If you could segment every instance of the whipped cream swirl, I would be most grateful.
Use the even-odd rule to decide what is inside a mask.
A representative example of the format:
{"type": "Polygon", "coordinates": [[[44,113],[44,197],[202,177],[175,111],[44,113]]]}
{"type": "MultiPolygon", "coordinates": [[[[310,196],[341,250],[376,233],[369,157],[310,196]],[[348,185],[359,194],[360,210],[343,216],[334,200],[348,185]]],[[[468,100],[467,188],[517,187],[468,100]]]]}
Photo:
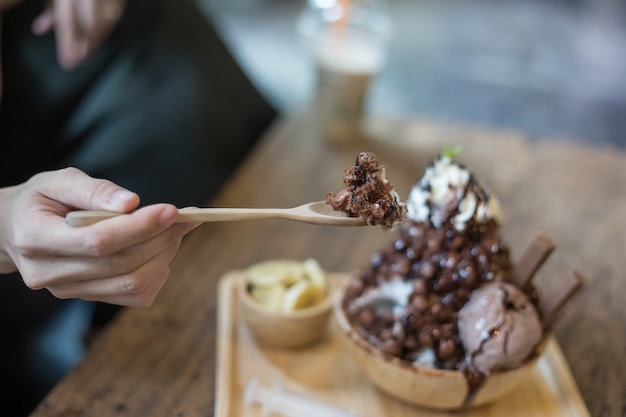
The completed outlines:
{"type": "Polygon", "coordinates": [[[470,222],[483,223],[493,220],[500,225],[502,217],[499,203],[487,188],[479,184],[474,178],[470,171],[447,156],[441,156],[427,167],[423,176],[412,188],[407,201],[407,218],[417,222],[424,222],[429,221],[438,228],[447,221],[451,222],[456,230],[463,232],[470,222]]]}

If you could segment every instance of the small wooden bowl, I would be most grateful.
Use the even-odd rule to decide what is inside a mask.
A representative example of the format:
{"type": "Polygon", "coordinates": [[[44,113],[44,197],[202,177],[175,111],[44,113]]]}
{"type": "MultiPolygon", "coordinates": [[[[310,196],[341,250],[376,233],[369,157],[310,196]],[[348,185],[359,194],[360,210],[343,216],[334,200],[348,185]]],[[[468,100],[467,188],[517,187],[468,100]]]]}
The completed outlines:
{"type": "Polygon", "coordinates": [[[483,405],[496,400],[513,389],[531,373],[546,343],[542,343],[527,361],[521,366],[513,370],[493,372],[479,389],[471,394],[466,378],[461,371],[445,370],[413,365],[396,357],[387,355],[366,341],[351,325],[342,307],[343,286],[335,292],[333,306],[336,320],[346,349],[370,381],[378,388],[391,396],[410,404],[426,408],[442,410],[458,410],[483,405]]]}
{"type": "Polygon", "coordinates": [[[302,347],[314,343],[322,337],[327,329],[329,320],[332,313],[332,298],[329,293],[322,302],[312,307],[287,313],[273,311],[266,308],[250,296],[245,280],[241,280],[238,290],[239,303],[243,317],[253,334],[259,341],[279,347],[293,348],[302,347]]]}

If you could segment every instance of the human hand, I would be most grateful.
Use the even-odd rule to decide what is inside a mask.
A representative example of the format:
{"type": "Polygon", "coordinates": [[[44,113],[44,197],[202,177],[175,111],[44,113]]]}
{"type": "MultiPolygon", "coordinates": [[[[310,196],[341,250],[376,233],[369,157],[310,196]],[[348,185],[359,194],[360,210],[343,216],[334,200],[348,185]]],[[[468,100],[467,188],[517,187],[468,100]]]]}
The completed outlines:
{"type": "Polygon", "coordinates": [[[66,69],[72,69],[81,63],[97,49],[115,27],[126,6],[126,0],[51,0],[42,13],[33,21],[32,30],[37,35],[42,35],[54,30],[56,35],[57,53],[59,64],[66,69]]]}
{"type": "Polygon", "coordinates": [[[37,174],[25,183],[0,190],[0,272],[19,270],[26,285],[33,290],[46,288],[58,298],[79,298],[127,306],[150,306],[169,275],[169,264],[177,252],[182,238],[199,224],[174,223],[179,213],[175,207],[168,204],[158,204],[135,210],[139,203],[139,197],[109,181],[92,178],[74,167],[61,170],[37,174]],[[131,214],[114,218],[81,228],[72,228],[66,224],[65,217],[68,212],[77,209],[118,211],[131,214]]]}

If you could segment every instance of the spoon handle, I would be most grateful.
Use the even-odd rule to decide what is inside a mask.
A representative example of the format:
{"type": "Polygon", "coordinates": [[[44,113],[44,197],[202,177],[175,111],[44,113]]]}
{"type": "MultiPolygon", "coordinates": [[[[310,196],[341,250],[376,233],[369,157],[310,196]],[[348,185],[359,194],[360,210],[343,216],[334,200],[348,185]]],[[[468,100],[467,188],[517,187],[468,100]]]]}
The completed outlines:
{"type": "MultiPolygon", "coordinates": [[[[179,210],[179,215],[176,222],[180,223],[191,222],[217,222],[277,218],[292,218],[291,209],[246,208],[185,208],[179,210]]],[[[118,216],[123,214],[106,211],[74,211],[67,214],[66,219],[68,225],[72,227],[80,227],[89,225],[118,216]]]]}

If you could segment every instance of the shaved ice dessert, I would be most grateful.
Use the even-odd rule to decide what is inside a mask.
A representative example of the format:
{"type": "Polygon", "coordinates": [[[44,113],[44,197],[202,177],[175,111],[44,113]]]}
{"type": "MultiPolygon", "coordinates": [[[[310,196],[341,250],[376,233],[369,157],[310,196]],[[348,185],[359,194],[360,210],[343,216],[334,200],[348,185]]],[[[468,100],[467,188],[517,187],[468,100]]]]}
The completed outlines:
{"type": "Polygon", "coordinates": [[[426,167],[423,177],[413,186],[406,202],[407,214],[394,239],[371,258],[370,264],[351,275],[341,306],[355,329],[367,342],[389,356],[401,359],[412,365],[464,372],[470,387],[476,390],[490,373],[518,367],[531,356],[542,339],[544,330],[538,305],[538,294],[529,279],[521,287],[514,283],[514,270],[507,245],[499,235],[502,213],[497,199],[466,167],[454,160],[454,155],[444,153],[426,167]]]}

